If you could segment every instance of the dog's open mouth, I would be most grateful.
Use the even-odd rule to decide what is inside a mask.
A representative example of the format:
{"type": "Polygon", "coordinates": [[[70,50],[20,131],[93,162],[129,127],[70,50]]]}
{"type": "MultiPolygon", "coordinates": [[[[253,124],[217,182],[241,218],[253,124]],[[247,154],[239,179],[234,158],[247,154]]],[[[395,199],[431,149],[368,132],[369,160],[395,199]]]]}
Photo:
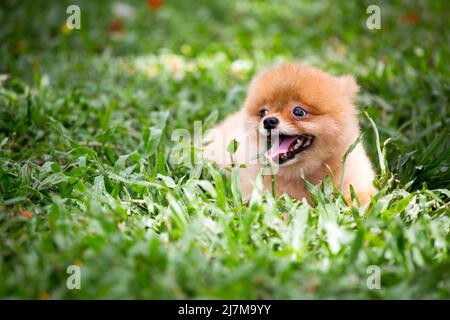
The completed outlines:
{"type": "Polygon", "coordinates": [[[298,154],[302,152],[311,146],[315,137],[308,135],[292,135],[294,136],[280,134],[278,143],[273,143],[270,149],[266,151],[265,156],[272,161],[280,165],[285,163],[294,158],[298,154]]]}

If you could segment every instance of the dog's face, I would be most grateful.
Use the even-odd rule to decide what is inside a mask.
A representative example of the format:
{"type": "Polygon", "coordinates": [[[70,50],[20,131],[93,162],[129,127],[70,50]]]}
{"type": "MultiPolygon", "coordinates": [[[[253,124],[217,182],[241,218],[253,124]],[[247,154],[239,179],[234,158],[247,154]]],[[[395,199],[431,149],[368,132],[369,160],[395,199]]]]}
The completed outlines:
{"type": "Polygon", "coordinates": [[[245,103],[245,108],[247,128],[251,130],[257,130],[260,136],[270,136],[273,146],[264,154],[267,158],[283,167],[297,163],[301,163],[302,167],[308,167],[308,163],[326,162],[331,157],[341,157],[359,134],[359,128],[353,103],[359,88],[351,76],[335,77],[317,69],[297,64],[288,64],[269,69],[258,76],[251,83],[245,103]]]}

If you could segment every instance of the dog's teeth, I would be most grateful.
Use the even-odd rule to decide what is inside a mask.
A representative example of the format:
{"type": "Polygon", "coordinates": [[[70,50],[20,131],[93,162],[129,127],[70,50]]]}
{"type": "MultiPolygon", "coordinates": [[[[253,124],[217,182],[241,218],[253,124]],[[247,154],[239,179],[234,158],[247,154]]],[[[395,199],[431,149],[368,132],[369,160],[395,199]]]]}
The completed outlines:
{"type": "Polygon", "coordinates": [[[294,147],[294,149],[296,149],[302,146],[303,142],[303,137],[299,137],[301,138],[298,138],[296,143],[294,147]]]}

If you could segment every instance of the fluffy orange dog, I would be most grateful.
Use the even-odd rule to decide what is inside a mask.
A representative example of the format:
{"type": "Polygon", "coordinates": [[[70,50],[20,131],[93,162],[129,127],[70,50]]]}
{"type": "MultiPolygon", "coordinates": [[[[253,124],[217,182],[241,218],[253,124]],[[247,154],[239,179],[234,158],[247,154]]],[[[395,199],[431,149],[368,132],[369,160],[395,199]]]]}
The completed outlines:
{"type": "MultiPolygon", "coordinates": [[[[245,164],[245,168],[240,169],[240,178],[243,195],[247,196],[251,193],[256,176],[260,173],[265,157],[276,168],[275,181],[277,194],[286,193],[298,199],[306,198],[309,202],[310,196],[301,178],[302,171],[306,179],[314,184],[319,184],[328,174],[339,187],[341,171],[341,158],[360,133],[354,101],[358,92],[358,86],[352,76],[335,77],[317,69],[294,63],[270,68],[255,78],[251,83],[243,109],[231,115],[207,135],[206,141],[212,141],[204,149],[204,156],[224,166],[245,164]],[[227,146],[233,138],[240,143],[237,151],[232,157],[227,151],[227,146]],[[271,148],[267,149],[267,139],[271,139],[271,148]]],[[[343,190],[346,198],[350,199],[350,185],[354,186],[358,199],[362,204],[367,203],[376,191],[372,184],[374,172],[362,144],[358,144],[345,162],[343,190]]],[[[264,185],[269,191],[271,187],[271,179],[268,174],[264,179],[264,185]]]]}

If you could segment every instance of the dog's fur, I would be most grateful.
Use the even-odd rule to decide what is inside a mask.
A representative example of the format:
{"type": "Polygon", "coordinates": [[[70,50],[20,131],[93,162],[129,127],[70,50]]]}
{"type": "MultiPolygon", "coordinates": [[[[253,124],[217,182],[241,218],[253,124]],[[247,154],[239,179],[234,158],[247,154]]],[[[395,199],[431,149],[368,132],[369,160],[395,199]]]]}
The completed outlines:
{"type": "MultiPolygon", "coordinates": [[[[311,199],[300,176],[302,170],[306,179],[314,184],[319,184],[326,176],[330,176],[339,187],[341,168],[341,159],[352,143],[356,140],[360,133],[354,102],[359,89],[353,77],[348,75],[336,77],[317,69],[300,64],[293,63],[270,68],[255,78],[250,85],[243,109],[231,115],[209,133],[205,140],[212,142],[204,148],[204,156],[224,166],[230,165],[231,160],[226,148],[231,139],[236,139],[239,143],[238,151],[232,158],[235,165],[245,164],[246,168],[240,168],[240,178],[242,191],[245,196],[249,196],[254,186],[254,182],[263,162],[254,160],[255,156],[265,150],[265,130],[262,125],[263,120],[269,116],[277,117],[280,121],[279,128],[280,132],[293,135],[308,134],[315,137],[312,146],[299,154],[295,158],[280,166],[275,176],[277,194],[286,193],[298,199],[311,199]],[[292,115],[292,108],[299,105],[306,111],[307,115],[299,119],[292,115]],[[261,118],[260,111],[264,108],[268,108],[268,115],[261,118]]],[[[343,194],[350,200],[350,184],[355,189],[357,197],[362,204],[367,203],[376,191],[372,184],[374,174],[371,164],[361,143],[356,147],[345,162],[343,194]]],[[[270,176],[265,176],[264,185],[269,191],[271,187],[270,176]]]]}

